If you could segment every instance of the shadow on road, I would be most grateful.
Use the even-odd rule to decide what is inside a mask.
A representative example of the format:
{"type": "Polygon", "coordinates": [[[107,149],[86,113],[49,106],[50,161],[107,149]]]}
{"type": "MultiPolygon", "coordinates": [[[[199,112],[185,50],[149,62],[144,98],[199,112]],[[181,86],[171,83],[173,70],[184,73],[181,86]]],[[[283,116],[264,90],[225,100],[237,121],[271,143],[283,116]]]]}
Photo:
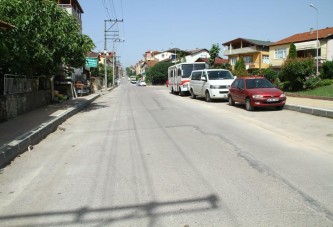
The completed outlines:
{"type": "Polygon", "coordinates": [[[154,201],[142,204],[134,204],[130,205],[101,208],[82,207],[78,209],[72,210],[52,211],[40,213],[26,213],[11,215],[0,215],[0,223],[5,226],[21,226],[16,223],[24,223],[24,226],[35,226],[38,222],[38,226],[66,226],[79,224],[86,225],[103,225],[117,222],[142,219],[148,219],[149,225],[147,226],[154,226],[156,223],[156,219],[160,217],[174,215],[179,215],[192,213],[207,212],[218,208],[218,202],[219,200],[217,196],[212,194],[206,197],[180,200],[176,201],[172,201],[160,202],[154,201]]]}

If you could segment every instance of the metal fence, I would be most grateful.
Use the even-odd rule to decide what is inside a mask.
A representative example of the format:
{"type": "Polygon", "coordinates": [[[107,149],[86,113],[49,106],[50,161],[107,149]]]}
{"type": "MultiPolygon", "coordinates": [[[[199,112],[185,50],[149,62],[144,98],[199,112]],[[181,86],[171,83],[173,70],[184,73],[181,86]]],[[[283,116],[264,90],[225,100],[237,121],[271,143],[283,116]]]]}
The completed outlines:
{"type": "Polygon", "coordinates": [[[40,90],[40,77],[28,77],[23,75],[19,75],[5,74],[0,79],[0,95],[6,95],[19,93],[23,93],[35,91],[40,90]]]}

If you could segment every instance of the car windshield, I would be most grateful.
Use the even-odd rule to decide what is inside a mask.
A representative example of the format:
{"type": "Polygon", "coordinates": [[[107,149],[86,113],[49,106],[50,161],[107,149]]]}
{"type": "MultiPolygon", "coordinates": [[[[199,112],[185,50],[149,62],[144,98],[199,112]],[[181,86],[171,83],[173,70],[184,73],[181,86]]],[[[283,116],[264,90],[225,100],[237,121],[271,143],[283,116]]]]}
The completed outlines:
{"type": "Polygon", "coordinates": [[[272,84],[267,80],[263,78],[259,79],[247,79],[246,82],[246,88],[248,89],[265,88],[274,88],[274,85],[272,84]]]}
{"type": "Polygon", "coordinates": [[[232,74],[228,71],[223,70],[219,71],[207,71],[209,80],[217,80],[232,79],[234,78],[232,74]]]}

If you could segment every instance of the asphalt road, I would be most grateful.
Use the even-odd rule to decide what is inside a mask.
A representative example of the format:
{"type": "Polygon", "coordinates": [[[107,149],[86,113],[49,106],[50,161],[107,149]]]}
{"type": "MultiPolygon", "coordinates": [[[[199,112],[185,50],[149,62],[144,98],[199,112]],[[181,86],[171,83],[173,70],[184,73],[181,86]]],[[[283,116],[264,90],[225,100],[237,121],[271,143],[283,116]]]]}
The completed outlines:
{"type": "Polygon", "coordinates": [[[207,102],[169,94],[165,87],[140,87],[129,84],[124,78],[120,86],[97,100],[86,110],[70,118],[32,150],[23,154],[0,173],[0,226],[190,226],[333,226],[333,120],[286,110],[281,111],[267,110],[248,112],[241,106],[231,107],[225,102],[207,102]]]}

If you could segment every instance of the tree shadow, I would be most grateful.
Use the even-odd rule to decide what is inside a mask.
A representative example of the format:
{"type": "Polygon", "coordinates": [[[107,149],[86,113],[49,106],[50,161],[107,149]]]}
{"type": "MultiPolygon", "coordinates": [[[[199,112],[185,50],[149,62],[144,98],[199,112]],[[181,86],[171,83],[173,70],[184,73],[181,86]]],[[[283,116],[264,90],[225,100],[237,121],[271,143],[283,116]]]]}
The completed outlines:
{"type": "Polygon", "coordinates": [[[88,112],[100,109],[109,107],[109,105],[106,105],[104,101],[104,103],[93,103],[95,102],[92,103],[81,111],[82,112],[88,112]]]}

